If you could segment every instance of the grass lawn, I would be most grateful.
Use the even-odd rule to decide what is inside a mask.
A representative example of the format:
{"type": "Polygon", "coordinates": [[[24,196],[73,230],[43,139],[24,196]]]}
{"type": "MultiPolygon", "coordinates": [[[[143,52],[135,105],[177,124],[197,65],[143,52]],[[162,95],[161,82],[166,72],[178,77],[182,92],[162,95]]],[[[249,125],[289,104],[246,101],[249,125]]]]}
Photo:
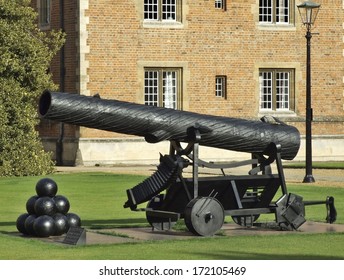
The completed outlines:
{"type": "MultiPolygon", "coordinates": [[[[0,178],[0,259],[4,260],[27,259],[85,259],[89,260],[106,259],[132,260],[137,259],[187,259],[191,260],[198,259],[313,259],[344,259],[344,233],[308,234],[303,233],[298,234],[239,236],[232,237],[220,236],[209,238],[193,238],[189,240],[160,241],[123,244],[67,246],[59,244],[42,242],[33,238],[20,238],[10,234],[17,231],[15,223],[18,216],[26,211],[25,205],[27,200],[35,194],[35,184],[42,177],[20,177],[16,178],[0,178]]],[[[78,173],[74,174],[56,174],[48,176],[58,182],[58,193],[67,197],[71,205],[70,211],[78,214],[82,220],[82,226],[86,228],[106,228],[148,226],[144,212],[133,212],[128,209],[124,209],[123,205],[127,198],[125,190],[132,187],[143,180],[146,176],[128,175],[122,175],[107,173],[78,173]]],[[[338,215],[337,223],[344,223],[344,187],[310,185],[306,184],[288,185],[288,191],[303,196],[305,200],[324,200],[327,195],[334,196],[338,215]]],[[[318,221],[325,221],[325,205],[306,207],[307,220],[318,221]]],[[[266,215],[261,217],[264,222],[266,218],[273,221],[274,215],[266,215]]],[[[228,217],[228,222],[232,220],[228,217]]]]}
{"type": "MultiPolygon", "coordinates": [[[[344,162],[339,161],[329,162],[323,161],[325,162],[314,162],[312,163],[312,167],[315,169],[319,168],[324,169],[344,169],[344,162]]],[[[300,168],[304,169],[306,165],[305,162],[294,162],[294,161],[292,162],[284,163],[284,167],[287,168],[300,168]]]]}

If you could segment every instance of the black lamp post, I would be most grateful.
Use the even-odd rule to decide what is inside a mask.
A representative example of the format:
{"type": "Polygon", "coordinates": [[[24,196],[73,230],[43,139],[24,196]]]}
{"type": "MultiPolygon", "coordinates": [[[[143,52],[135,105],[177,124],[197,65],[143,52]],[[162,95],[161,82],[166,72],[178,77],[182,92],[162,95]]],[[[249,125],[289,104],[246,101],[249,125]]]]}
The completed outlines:
{"type": "Polygon", "coordinates": [[[307,43],[307,66],[306,73],[307,77],[306,84],[306,174],[303,181],[305,183],[311,183],[315,182],[312,172],[312,127],[313,113],[311,105],[311,37],[312,39],[311,27],[314,23],[318,13],[321,5],[311,1],[307,1],[297,6],[303,23],[307,29],[306,35],[307,43]]]}

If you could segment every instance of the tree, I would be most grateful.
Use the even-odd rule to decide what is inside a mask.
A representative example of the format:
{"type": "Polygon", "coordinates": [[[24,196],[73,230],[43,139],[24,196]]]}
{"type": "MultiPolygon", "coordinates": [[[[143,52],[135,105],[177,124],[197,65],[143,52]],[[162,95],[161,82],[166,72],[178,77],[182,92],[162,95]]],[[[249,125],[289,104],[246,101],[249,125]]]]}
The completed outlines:
{"type": "Polygon", "coordinates": [[[51,76],[47,71],[53,58],[64,43],[64,34],[60,31],[41,32],[37,26],[37,14],[30,6],[30,0],[0,0],[0,118],[0,176],[20,176],[48,174],[53,171],[53,163],[51,159],[51,155],[45,152],[36,130],[39,119],[37,115],[37,100],[44,89],[56,89],[51,76]]]}

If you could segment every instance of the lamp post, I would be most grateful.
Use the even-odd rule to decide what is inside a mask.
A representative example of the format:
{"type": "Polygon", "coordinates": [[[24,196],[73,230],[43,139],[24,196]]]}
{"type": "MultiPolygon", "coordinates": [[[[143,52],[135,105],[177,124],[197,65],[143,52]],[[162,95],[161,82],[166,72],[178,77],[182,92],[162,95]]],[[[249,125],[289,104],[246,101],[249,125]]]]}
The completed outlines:
{"type": "Polygon", "coordinates": [[[306,73],[307,77],[306,82],[306,174],[303,181],[305,183],[311,183],[315,182],[312,172],[312,127],[313,113],[311,105],[311,39],[312,37],[311,28],[314,23],[318,13],[321,5],[311,1],[307,1],[297,6],[303,23],[306,27],[307,51],[307,64],[306,73]]]}

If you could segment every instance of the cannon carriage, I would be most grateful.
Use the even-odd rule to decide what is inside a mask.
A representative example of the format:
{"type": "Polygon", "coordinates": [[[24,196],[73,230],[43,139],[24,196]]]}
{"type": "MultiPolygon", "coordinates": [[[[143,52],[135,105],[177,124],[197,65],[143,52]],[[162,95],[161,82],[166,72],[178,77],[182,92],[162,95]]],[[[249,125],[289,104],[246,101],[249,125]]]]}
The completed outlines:
{"type": "Polygon", "coordinates": [[[323,201],[304,201],[301,196],[288,192],[285,180],[280,153],[281,147],[273,143],[269,146],[270,156],[252,154],[252,159],[238,162],[220,163],[206,162],[198,158],[198,143],[190,143],[184,150],[178,142],[171,141],[171,153],[160,157],[160,164],[153,175],[131,189],[127,190],[128,199],[123,207],[129,207],[134,211],[145,211],[147,220],[153,229],[160,230],[170,230],[179,219],[183,219],[189,231],[197,235],[206,236],[212,236],[221,229],[224,223],[225,216],[231,216],[236,224],[247,227],[256,226],[262,226],[257,221],[261,214],[274,214],[275,220],[269,223],[270,227],[286,230],[297,230],[306,220],[305,206],[316,204],[326,204],[326,222],[333,223],[336,219],[336,211],[334,205],[334,198],[329,196],[323,201]],[[230,171],[239,167],[247,167],[248,173],[243,175],[231,175],[230,171]],[[219,172],[211,172],[206,176],[200,176],[200,169],[207,169],[216,170],[219,172]],[[144,209],[137,207],[148,201],[147,205],[144,209]],[[182,174],[191,173],[192,175],[187,177],[182,174]]]}
{"type": "Polygon", "coordinates": [[[144,137],[147,142],[154,143],[166,140],[171,142],[169,154],[160,155],[160,162],[155,173],[145,180],[127,191],[128,199],[123,206],[134,211],[145,211],[147,219],[152,228],[162,230],[171,229],[177,220],[184,219],[186,226],[192,233],[203,236],[213,236],[223,225],[225,216],[231,216],[234,222],[242,226],[253,226],[261,214],[275,214],[274,224],[281,229],[296,230],[305,222],[305,206],[316,204],[325,204],[327,211],[326,222],[333,223],[336,219],[336,212],[333,197],[328,197],[322,201],[303,201],[303,197],[288,192],[283,171],[282,160],[292,160],[297,154],[300,144],[300,135],[296,128],[285,124],[272,117],[266,117],[256,121],[199,114],[114,100],[107,100],[73,94],[45,91],[40,98],[39,111],[42,117],[67,123],[144,137]],[[249,153],[251,158],[243,162],[221,163],[206,162],[199,158],[199,146],[205,146],[249,153]],[[220,171],[219,175],[205,177],[200,175],[199,168],[208,168],[220,171]],[[248,166],[246,175],[232,175],[226,171],[240,166],[248,166]],[[185,171],[191,168],[191,177],[184,176],[185,171]],[[143,202],[148,205],[142,208],[143,202]],[[186,148],[182,147],[185,142],[186,148]]]}

